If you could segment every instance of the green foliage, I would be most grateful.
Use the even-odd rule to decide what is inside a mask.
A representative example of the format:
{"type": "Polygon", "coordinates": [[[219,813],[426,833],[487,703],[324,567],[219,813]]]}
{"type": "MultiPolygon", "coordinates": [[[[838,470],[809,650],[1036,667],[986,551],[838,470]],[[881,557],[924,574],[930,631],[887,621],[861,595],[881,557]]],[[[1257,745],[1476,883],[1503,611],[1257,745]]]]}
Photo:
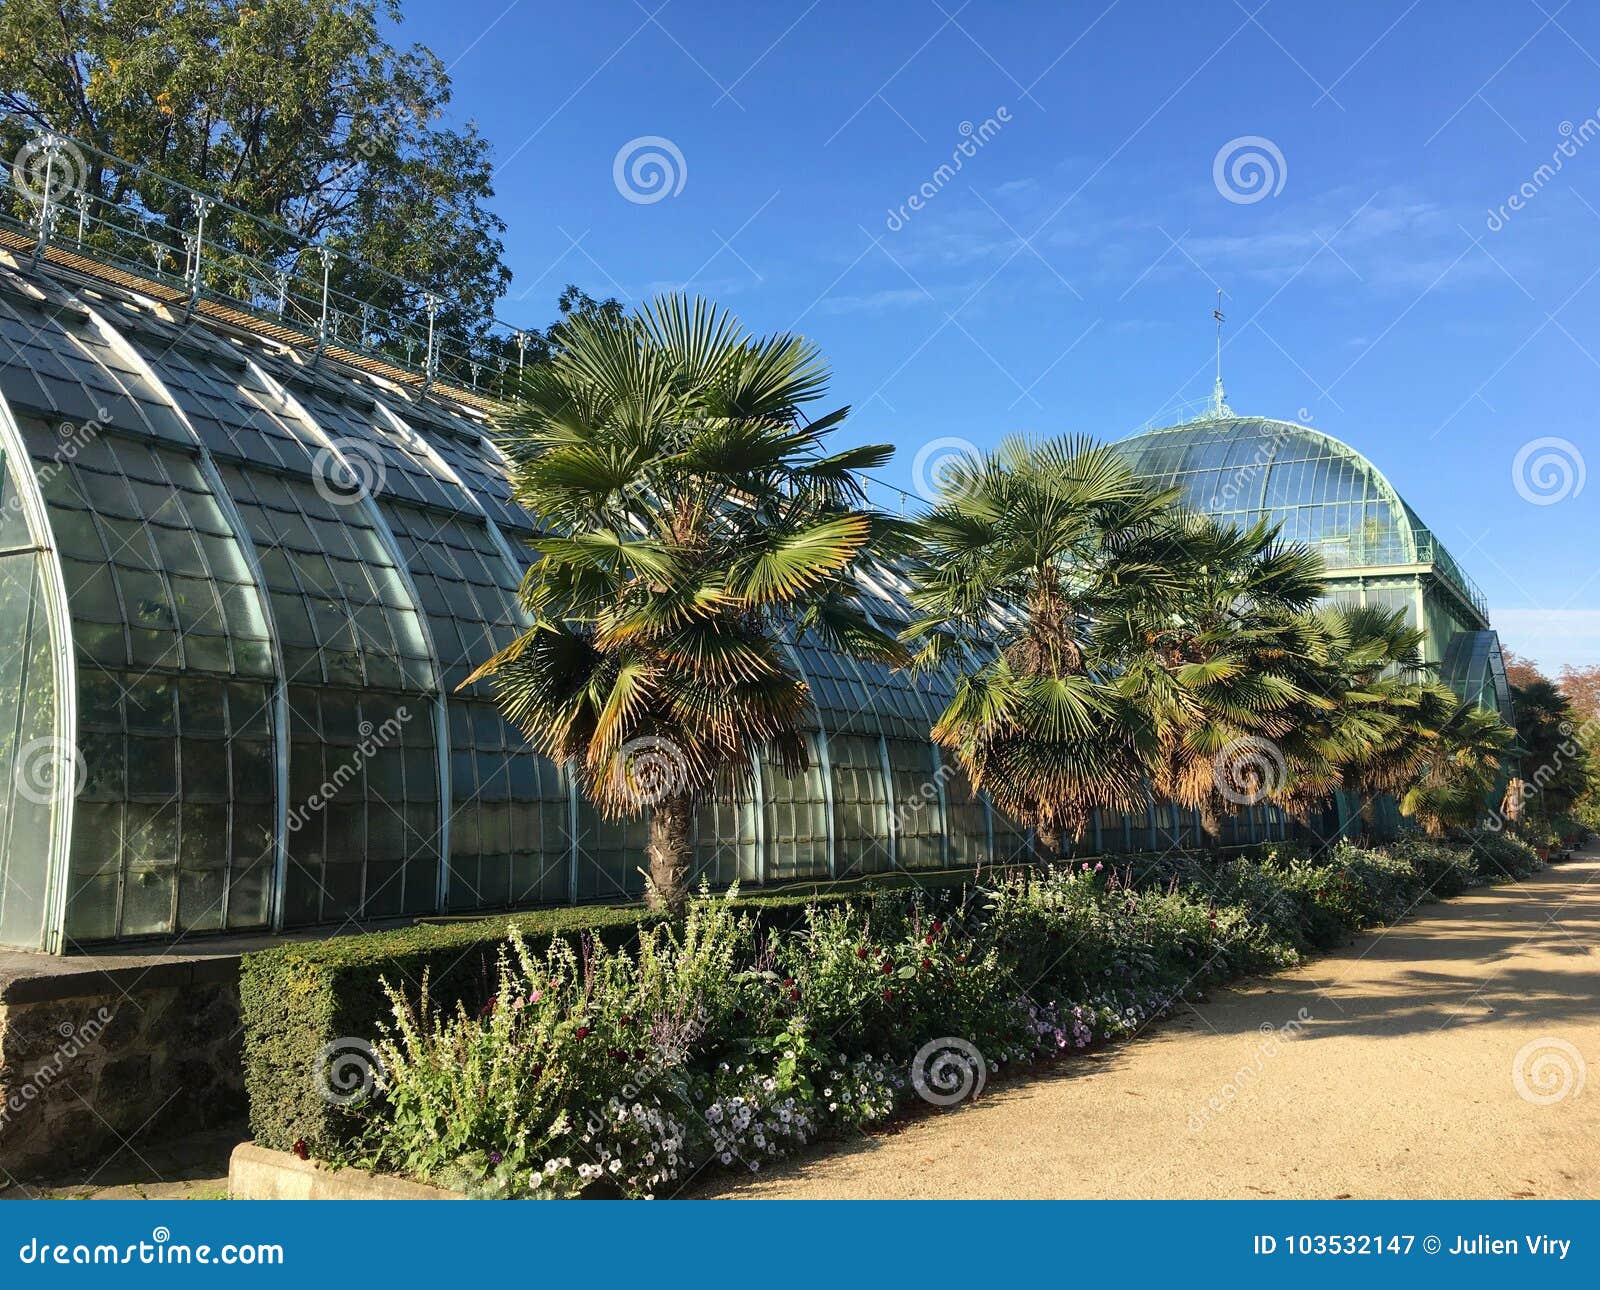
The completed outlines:
{"type": "Polygon", "coordinates": [[[801,411],[825,391],[828,371],[815,347],[797,336],[748,337],[734,318],[701,300],[665,296],[631,316],[592,310],[567,317],[555,353],[529,371],[501,435],[517,498],[553,528],[531,544],[538,558],[521,591],[531,626],[474,675],[492,677],[502,710],[548,757],[575,766],[587,794],[607,816],[637,815],[649,808],[652,893],[670,907],[683,900],[692,802],[748,781],[756,754],[769,751],[790,772],[807,764],[808,688],[787,646],[797,630],[812,630],[832,647],[894,663],[904,652],[868,622],[851,576],[871,540],[893,530],[889,519],[867,506],[860,471],[888,458],[888,445],[828,453],[828,434],[848,409],[808,420],[801,411]]]}
{"type": "MultiPolygon", "coordinates": [[[[82,187],[96,197],[149,212],[152,228],[168,227],[179,260],[177,230],[190,218],[186,196],[155,178],[164,175],[386,271],[444,298],[440,325],[453,330],[491,309],[511,278],[501,260],[503,224],[484,204],[493,196],[489,146],[472,125],[457,130],[442,124],[452,96],[449,78],[439,57],[421,45],[399,50],[383,38],[382,25],[401,19],[395,0],[225,0],[157,5],[138,0],[8,0],[0,9],[0,108],[11,114],[0,127],[4,156],[14,155],[25,134],[42,126],[71,135],[142,168],[114,171],[90,156],[82,187]]],[[[335,261],[332,288],[350,298],[420,314],[422,301],[341,256],[335,261]]],[[[281,252],[252,220],[218,209],[207,227],[215,247],[269,260],[281,252]]]]}
{"type": "Polygon", "coordinates": [[[981,459],[955,462],[945,473],[940,497],[917,528],[918,546],[910,570],[912,603],[921,615],[902,635],[917,647],[916,666],[956,670],[955,696],[933,726],[932,737],[958,759],[976,789],[987,791],[1002,811],[1036,828],[1045,860],[1058,856],[1062,834],[1080,837],[1095,808],[1137,810],[1144,799],[1145,752],[1150,733],[1146,714],[1112,682],[1114,660],[1102,655],[1087,622],[1111,613],[1135,584],[1168,584],[1172,577],[1151,543],[1177,494],[1152,490],[1142,483],[1115,450],[1080,437],[1034,443],[1011,437],[981,459]]]}
{"type": "Polygon", "coordinates": [[[1343,843],[1320,862],[1286,850],[1214,864],[1186,856],[1135,867],[1080,864],[997,876],[983,887],[861,892],[809,907],[789,927],[773,927],[735,893],[692,900],[682,923],[647,926],[630,948],[558,938],[536,950],[518,930],[499,949],[489,1006],[442,1008],[395,989],[376,1097],[354,1109],[364,1135],[339,1157],[490,1196],[655,1195],[672,1193],[706,1165],[759,1168],[819,1136],[872,1127],[906,1101],[914,1055],[958,1037],[993,1067],[1058,1055],[1132,1033],[1218,982],[1293,964],[1305,948],[1336,945],[1360,930],[1402,917],[1422,901],[1476,881],[1475,856],[1412,835],[1387,853],[1343,843]]]}
{"type": "MultiPolygon", "coordinates": [[[[320,1052],[340,1039],[376,1040],[381,1019],[391,1012],[385,983],[418,995],[424,980],[428,982],[429,1007],[449,1009],[463,999],[479,1004],[492,989],[498,951],[507,933],[508,919],[412,927],[284,946],[244,956],[239,988],[245,1036],[245,1078],[253,1136],[264,1146],[288,1151],[298,1140],[314,1151],[331,1151],[353,1127],[339,1107],[328,1102],[316,1076],[320,1052]]],[[[618,941],[632,938],[645,914],[640,908],[607,906],[554,909],[512,916],[508,923],[533,943],[588,934],[618,941]]]]}

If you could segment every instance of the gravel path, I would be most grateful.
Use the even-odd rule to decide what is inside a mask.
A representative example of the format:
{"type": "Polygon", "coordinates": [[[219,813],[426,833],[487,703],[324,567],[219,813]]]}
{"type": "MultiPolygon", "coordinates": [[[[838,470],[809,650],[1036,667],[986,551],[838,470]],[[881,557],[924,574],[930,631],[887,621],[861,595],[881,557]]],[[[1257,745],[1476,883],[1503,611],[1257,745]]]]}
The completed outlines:
{"type": "Polygon", "coordinates": [[[793,1198],[1084,1197],[1595,1197],[1600,1194],[1600,854],[1591,852],[1515,886],[1482,889],[1421,909],[1415,918],[1298,970],[1216,994],[1142,1037],[990,1089],[978,1103],[925,1117],[757,1177],[713,1181],[701,1195],[793,1198]]]}

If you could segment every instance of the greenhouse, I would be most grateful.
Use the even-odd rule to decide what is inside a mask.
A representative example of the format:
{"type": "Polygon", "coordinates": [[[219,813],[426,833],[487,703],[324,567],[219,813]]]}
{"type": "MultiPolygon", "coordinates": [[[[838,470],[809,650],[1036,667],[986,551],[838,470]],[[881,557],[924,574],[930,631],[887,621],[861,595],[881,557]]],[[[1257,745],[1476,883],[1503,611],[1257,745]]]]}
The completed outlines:
{"type": "MultiPolygon", "coordinates": [[[[644,824],[601,821],[558,768],[530,751],[480,688],[459,692],[464,677],[519,626],[515,597],[535,521],[512,502],[502,463],[473,406],[303,354],[245,330],[199,325],[155,299],[98,283],[72,287],[15,259],[0,267],[0,447],[4,454],[4,505],[0,515],[0,608],[9,638],[0,670],[0,772],[14,789],[0,804],[0,944],[59,952],[86,943],[209,932],[361,924],[402,917],[638,895],[644,824]]],[[[697,824],[698,869],[711,883],[762,882],[970,864],[1023,848],[1027,839],[968,792],[926,738],[941,691],[838,656],[803,638],[794,646],[814,693],[811,769],[796,778],[759,766],[759,797],[707,805],[697,824]]],[[[886,623],[904,617],[902,591],[886,571],[876,592],[886,623]]]]}
{"type": "MultiPolygon", "coordinates": [[[[0,945],[60,953],[91,944],[231,931],[342,930],[405,918],[638,896],[645,823],[601,820],[566,775],[502,720],[483,685],[461,690],[466,675],[519,628],[516,594],[537,520],[515,505],[479,392],[304,338],[75,256],[0,256],[0,609],[8,640],[0,664],[0,774],[13,789],[0,800],[0,945]]],[[[1025,852],[1029,838],[972,790],[927,737],[950,684],[848,659],[803,636],[792,647],[813,694],[809,770],[794,777],[762,764],[746,797],[704,805],[696,825],[697,880],[764,884],[1006,861],[1025,852]]],[[[1145,434],[1126,444],[1150,478],[1184,484],[1193,503],[1242,519],[1270,513],[1329,559],[1338,595],[1409,607],[1430,632],[1430,650],[1464,692],[1503,702],[1504,666],[1471,584],[1370,463],[1318,432],[1280,422],[1227,417],[1145,434]]],[[[1196,815],[1159,802],[1137,817],[1096,818],[1084,851],[1192,846],[1201,836],[1196,815]]],[[[910,618],[904,582],[880,566],[865,581],[879,624],[892,630],[910,618]]],[[[1275,807],[1258,806],[1225,821],[1226,844],[1282,837],[1293,827],[1275,807]]],[[[1326,833],[1349,817],[1342,809],[1318,825],[1326,833]]]]}
{"type": "Polygon", "coordinates": [[[1219,397],[1207,413],[1190,422],[1137,434],[1119,445],[1137,471],[1154,486],[1182,488],[1184,505],[1245,525],[1265,519],[1280,525],[1283,539],[1308,544],[1325,562],[1330,599],[1390,610],[1405,608],[1410,625],[1424,629],[1424,656],[1457,691],[1510,718],[1510,698],[1498,636],[1490,627],[1485,599],[1451,554],[1368,459],[1333,437],[1304,425],[1264,418],[1235,416],[1219,397]]]}

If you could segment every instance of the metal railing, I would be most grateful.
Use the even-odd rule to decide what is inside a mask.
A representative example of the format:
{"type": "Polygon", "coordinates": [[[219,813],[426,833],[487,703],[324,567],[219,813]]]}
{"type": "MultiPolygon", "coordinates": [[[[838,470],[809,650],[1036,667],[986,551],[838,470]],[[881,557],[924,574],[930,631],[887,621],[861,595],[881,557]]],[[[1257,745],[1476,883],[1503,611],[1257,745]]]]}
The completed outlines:
{"type": "Polygon", "coordinates": [[[224,318],[233,313],[259,324],[266,334],[297,347],[371,360],[413,376],[424,388],[438,383],[494,399],[526,361],[527,333],[494,317],[464,309],[455,302],[284,226],[62,134],[36,131],[0,175],[0,227],[14,251],[70,267],[126,286],[125,277],[154,286],[187,317],[197,310],[224,318]]]}

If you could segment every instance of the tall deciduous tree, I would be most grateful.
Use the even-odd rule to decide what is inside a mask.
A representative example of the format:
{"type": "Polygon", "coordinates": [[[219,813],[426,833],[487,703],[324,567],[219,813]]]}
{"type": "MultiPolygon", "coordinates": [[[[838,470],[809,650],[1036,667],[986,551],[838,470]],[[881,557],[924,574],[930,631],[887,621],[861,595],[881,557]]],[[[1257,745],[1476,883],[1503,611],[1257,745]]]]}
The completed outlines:
{"type": "MultiPolygon", "coordinates": [[[[49,128],[145,169],[117,169],[86,153],[81,186],[95,197],[141,209],[176,228],[190,216],[185,197],[153,176],[167,176],[437,293],[445,302],[444,325],[464,330],[472,317],[490,312],[510,278],[501,260],[503,224],[485,205],[493,195],[488,145],[472,125],[457,130],[442,123],[452,90],[442,61],[421,45],[399,50],[384,38],[380,23],[401,18],[396,0],[6,0],[0,11],[0,139],[8,163],[31,131],[49,128]]],[[[403,299],[392,283],[338,259],[332,285],[348,297],[387,308],[420,308],[420,301],[403,299]]],[[[275,253],[250,222],[219,211],[208,225],[208,236],[257,257],[275,253]]]]}

